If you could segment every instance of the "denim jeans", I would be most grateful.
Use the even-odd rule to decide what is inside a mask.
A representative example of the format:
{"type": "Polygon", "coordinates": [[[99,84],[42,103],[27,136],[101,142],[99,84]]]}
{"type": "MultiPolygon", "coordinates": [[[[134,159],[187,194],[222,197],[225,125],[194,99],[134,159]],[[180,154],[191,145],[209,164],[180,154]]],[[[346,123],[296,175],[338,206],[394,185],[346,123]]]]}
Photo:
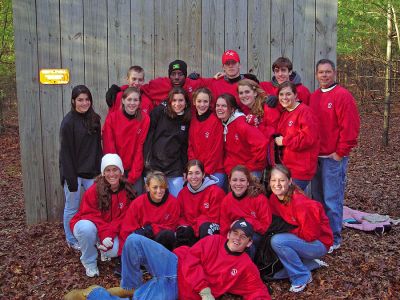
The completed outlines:
{"type": "Polygon", "coordinates": [[[84,192],[94,183],[94,179],[86,179],[79,177],[77,178],[78,184],[78,190],[75,192],[69,192],[68,186],[66,182],[64,184],[65,204],[63,218],[63,222],[66,238],[67,244],[72,245],[77,244],[77,240],[72,233],[70,227],[70,221],[77,212],[78,212],[81,200],[82,188],[84,192]]]}
{"type": "MultiPolygon", "coordinates": [[[[88,220],[79,220],[75,225],[73,229],[74,236],[76,237],[81,248],[81,255],[80,259],[84,267],[89,267],[91,268],[97,266],[97,260],[98,252],[96,244],[99,239],[97,233],[98,233],[96,225],[92,222],[88,220]]],[[[105,256],[111,258],[117,256],[118,252],[119,242],[116,236],[114,240],[113,248],[105,252],[105,256]]]]}
{"type": "Polygon", "coordinates": [[[312,181],[311,188],[313,198],[323,204],[333,232],[334,241],[334,245],[337,245],[341,243],[341,236],[343,212],[344,195],[345,189],[347,165],[348,165],[348,157],[343,157],[342,161],[337,161],[331,158],[324,158],[320,157],[318,160],[318,167],[317,172],[312,181]]]}
{"type": "Polygon", "coordinates": [[[183,177],[167,177],[168,183],[169,193],[175,197],[177,197],[177,196],[182,189],[183,188],[183,184],[184,182],[183,177]]]}
{"type": "Polygon", "coordinates": [[[88,295],[86,299],[89,300],[129,300],[129,298],[119,298],[121,297],[111,295],[105,288],[99,286],[95,288],[88,294],[88,295]]]}
{"type": "Polygon", "coordinates": [[[293,178],[293,182],[305,192],[308,185],[309,185],[310,181],[308,180],[302,180],[293,178]]]}
{"type": "Polygon", "coordinates": [[[135,288],[134,299],[174,300],[178,298],[177,280],[177,256],[158,243],[143,236],[132,233],[127,239],[123,248],[121,261],[122,265],[121,282],[120,286],[124,289],[129,290],[135,288]],[[140,268],[142,264],[146,269],[153,277],[153,278],[145,283],[142,280],[142,272],[140,268]]]}
{"type": "Polygon", "coordinates": [[[216,184],[221,188],[226,192],[227,191],[226,180],[227,177],[225,173],[216,173],[212,174],[212,175],[218,178],[219,182],[216,184]]]}
{"type": "Polygon", "coordinates": [[[311,242],[307,242],[293,234],[289,233],[280,233],[274,235],[271,239],[271,245],[276,254],[285,268],[278,272],[274,276],[275,279],[281,279],[289,277],[292,285],[302,285],[307,283],[311,276],[311,270],[320,267],[313,259],[319,258],[327,253],[326,247],[318,240],[311,242]]]}

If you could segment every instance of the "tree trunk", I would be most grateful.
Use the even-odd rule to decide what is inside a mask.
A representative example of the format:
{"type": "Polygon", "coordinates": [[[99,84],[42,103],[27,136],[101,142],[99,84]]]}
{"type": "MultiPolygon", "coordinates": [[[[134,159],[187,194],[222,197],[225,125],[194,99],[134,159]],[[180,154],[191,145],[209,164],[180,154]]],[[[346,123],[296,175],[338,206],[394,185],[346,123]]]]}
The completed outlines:
{"type": "Polygon", "coordinates": [[[391,58],[392,48],[392,18],[391,1],[389,0],[387,7],[387,44],[386,59],[385,82],[385,91],[384,114],[383,137],[383,145],[387,146],[389,142],[389,123],[390,111],[391,89],[391,84],[390,80],[391,74],[391,64],[392,56],[391,58]]]}

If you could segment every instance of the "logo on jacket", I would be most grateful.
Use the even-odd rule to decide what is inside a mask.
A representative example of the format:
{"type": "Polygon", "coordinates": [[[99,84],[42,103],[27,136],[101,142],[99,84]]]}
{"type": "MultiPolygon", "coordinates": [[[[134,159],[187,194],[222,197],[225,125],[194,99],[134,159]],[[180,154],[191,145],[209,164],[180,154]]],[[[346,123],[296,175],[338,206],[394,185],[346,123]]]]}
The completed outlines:
{"type": "Polygon", "coordinates": [[[120,202],[119,205],[119,209],[122,209],[124,205],[125,204],[120,202]]]}
{"type": "Polygon", "coordinates": [[[231,271],[231,275],[233,276],[237,275],[238,270],[235,268],[234,267],[231,271]]]}
{"type": "Polygon", "coordinates": [[[256,212],[255,211],[251,211],[251,213],[250,214],[254,217],[256,217],[256,212]]]}
{"type": "Polygon", "coordinates": [[[210,132],[205,132],[204,136],[205,134],[205,138],[207,138],[208,139],[210,134],[208,133],[210,132]]]}
{"type": "Polygon", "coordinates": [[[181,125],[181,131],[185,131],[186,130],[186,126],[185,125],[181,125]]]}
{"type": "Polygon", "coordinates": [[[331,109],[333,106],[334,105],[330,102],[329,102],[327,107],[329,108],[327,109],[331,109]]]}
{"type": "Polygon", "coordinates": [[[166,213],[164,217],[165,220],[168,220],[170,216],[170,214],[166,213]]]}
{"type": "Polygon", "coordinates": [[[202,205],[204,205],[204,208],[208,209],[209,208],[209,204],[210,203],[206,202],[202,205]]]}
{"type": "Polygon", "coordinates": [[[140,127],[137,131],[138,136],[141,132],[142,130],[140,127]]]}
{"type": "Polygon", "coordinates": [[[189,86],[188,91],[190,93],[192,93],[193,89],[191,86],[189,86]]]}
{"type": "Polygon", "coordinates": [[[291,127],[292,126],[294,122],[291,120],[288,122],[288,126],[291,127]]]}
{"type": "Polygon", "coordinates": [[[234,137],[236,141],[239,141],[239,137],[238,134],[234,134],[236,135],[234,137]]]}

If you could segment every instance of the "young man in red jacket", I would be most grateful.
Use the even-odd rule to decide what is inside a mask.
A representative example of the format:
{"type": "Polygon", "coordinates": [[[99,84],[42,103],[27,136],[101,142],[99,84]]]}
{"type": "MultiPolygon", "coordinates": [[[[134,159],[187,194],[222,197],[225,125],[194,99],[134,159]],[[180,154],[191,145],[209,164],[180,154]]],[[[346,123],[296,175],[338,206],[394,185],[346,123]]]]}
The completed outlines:
{"type": "Polygon", "coordinates": [[[329,250],[329,254],[340,247],[344,196],[346,175],[348,162],[348,157],[353,147],[356,147],[360,124],[360,119],[355,100],[349,91],[339,85],[335,82],[336,76],[335,64],[330,60],[326,59],[322,59],[316,63],[316,76],[320,86],[310,97],[310,106],[314,111],[319,121],[320,146],[317,172],[312,181],[312,194],[313,198],[323,203],[327,215],[333,232],[334,240],[333,246],[329,250]]]}
{"type": "Polygon", "coordinates": [[[271,299],[266,286],[262,281],[259,275],[259,271],[245,251],[252,243],[253,228],[251,224],[242,219],[234,222],[226,238],[220,235],[213,235],[204,238],[190,248],[186,246],[179,247],[172,253],[159,244],[142,236],[134,234],[130,235],[125,244],[122,256],[122,274],[121,287],[113,288],[106,291],[100,287],[91,287],[86,290],[78,290],[72,291],[63,299],[86,299],[81,295],[86,295],[88,299],[103,299],[107,300],[118,299],[110,294],[122,297],[129,297],[133,295],[133,299],[158,299],[171,300],[180,299],[190,300],[195,299],[212,300],[226,293],[231,293],[242,296],[246,300],[264,300],[271,299]],[[139,266],[144,264],[153,278],[145,283],[142,282],[142,273],[139,266]]]}

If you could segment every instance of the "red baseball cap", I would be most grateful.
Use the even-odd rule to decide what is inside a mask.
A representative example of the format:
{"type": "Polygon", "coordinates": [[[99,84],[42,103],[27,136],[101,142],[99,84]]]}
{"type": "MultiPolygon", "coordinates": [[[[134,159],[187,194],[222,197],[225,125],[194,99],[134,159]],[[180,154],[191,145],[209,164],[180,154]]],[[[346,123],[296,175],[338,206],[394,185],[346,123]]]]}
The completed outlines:
{"type": "Polygon", "coordinates": [[[226,50],[222,56],[222,63],[223,65],[226,64],[227,61],[232,60],[236,62],[240,63],[240,58],[237,52],[233,50],[226,50]]]}

